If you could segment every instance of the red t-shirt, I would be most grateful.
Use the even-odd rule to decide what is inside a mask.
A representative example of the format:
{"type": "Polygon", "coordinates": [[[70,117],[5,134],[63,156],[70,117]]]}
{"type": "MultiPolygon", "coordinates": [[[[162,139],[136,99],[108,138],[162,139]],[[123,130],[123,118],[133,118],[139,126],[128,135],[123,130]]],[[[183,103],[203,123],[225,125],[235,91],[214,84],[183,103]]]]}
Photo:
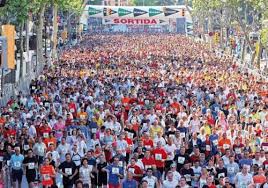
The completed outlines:
{"type": "Polygon", "coordinates": [[[153,165],[156,165],[155,159],[152,157],[148,157],[150,158],[143,158],[142,161],[143,165],[144,165],[146,171],[148,168],[152,168],[153,165]]]}
{"type": "MultiPolygon", "coordinates": [[[[133,142],[130,138],[126,137],[124,139],[127,143],[129,147],[133,145],[133,142]]],[[[131,149],[127,149],[126,152],[127,153],[131,153],[131,149]]]]}
{"type": "MultiPolygon", "coordinates": [[[[137,165],[131,166],[133,165],[129,165],[127,168],[129,172],[130,171],[136,175],[142,175],[143,173],[143,172],[139,166],[137,165]]],[[[132,177],[137,181],[139,181],[140,178],[138,177],[132,177]]]]}
{"type": "Polygon", "coordinates": [[[40,172],[42,176],[42,185],[47,186],[51,186],[53,184],[53,180],[51,176],[55,175],[53,173],[53,168],[55,168],[51,165],[47,165],[49,166],[42,166],[40,170],[40,172]]]}
{"type": "Polygon", "coordinates": [[[39,136],[43,136],[41,137],[48,138],[49,137],[49,133],[53,130],[49,127],[47,126],[41,126],[39,129],[39,136]]]}
{"type": "Polygon", "coordinates": [[[143,139],[143,144],[146,148],[151,149],[153,148],[153,141],[150,139],[143,139]]]}
{"type": "Polygon", "coordinates": [[[166,158],[167,160],[167,155],[166,151],[162,148],[158,148],[154,149],[152,153],[154,156],[155,161],[156,165],[156,167],[164,167],[165,163],[166,158]]]}
{"type": "Polygon", "coordinates": [[[10,129],[5,132],[5,137],[15,137],[16,135],[16,130],[12,129],[10,129]]]}

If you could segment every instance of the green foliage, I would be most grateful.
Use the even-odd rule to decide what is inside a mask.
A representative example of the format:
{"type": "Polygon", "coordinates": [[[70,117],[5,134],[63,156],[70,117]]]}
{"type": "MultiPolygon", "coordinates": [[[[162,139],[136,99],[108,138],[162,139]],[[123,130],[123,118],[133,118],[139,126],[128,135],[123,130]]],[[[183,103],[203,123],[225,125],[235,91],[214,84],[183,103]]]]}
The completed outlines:
{"type": "Polygon", "coordinates": [[[261,34],[261,43],[266,47],[268,47],[268,28],[264,28],[266,29],[262,29],[261,34]]]}

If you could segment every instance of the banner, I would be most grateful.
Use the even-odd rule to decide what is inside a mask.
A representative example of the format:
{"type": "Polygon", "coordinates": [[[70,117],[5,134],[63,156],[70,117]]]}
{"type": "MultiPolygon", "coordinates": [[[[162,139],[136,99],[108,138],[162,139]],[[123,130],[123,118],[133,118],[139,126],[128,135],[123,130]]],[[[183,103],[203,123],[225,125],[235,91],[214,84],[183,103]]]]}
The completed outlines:
{"type": "Polygon", "coordinates": [[[165,25],[169,24],[169,20],[154,19],[142,18],[104,18],[103,20],[103,24],[107,24],[124,25],[165,25]]]}
{"type": "Polygon", "coordinates": [[[147,6],[102,6],[92,5],[88,5],[85,7],[84,14],[88,14],[88,17],[92,17],[113,18],[118,18],[116,17],[123,18],[121,17],[128,18],[147,18],[154,19],[175,18],[190,17],[190,15],[184,5],[180,6],[151,6],[153,7],[147,6]]]}
{"type": "Polygon", "coordinates": [[[15,69],[15,27],[12,25],[2,25],[2,36],[5,36],[7,39],[7,68],[10,69],[15,69]]]}

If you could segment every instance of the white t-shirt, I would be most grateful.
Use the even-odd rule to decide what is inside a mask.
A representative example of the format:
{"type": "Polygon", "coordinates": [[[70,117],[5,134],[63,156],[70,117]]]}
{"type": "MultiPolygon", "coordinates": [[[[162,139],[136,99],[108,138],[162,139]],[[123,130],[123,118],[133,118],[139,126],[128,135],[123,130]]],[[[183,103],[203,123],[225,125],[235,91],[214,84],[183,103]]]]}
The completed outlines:
{"type": "Polygon", "coordinates": [[[142,179],[145,180],[148,182],[148,188],[155,188],[156,182],[157,182],[157,178],[154,176],[150,177],[146,176],[142,179]]]}
{"type": "Polygon", "coordinates": [[[173,179],[177,181],[179,181],[181,177],[180,173],[176,171],[173,171],[173,179]]]}
{"type": "Polygon", "coordinates": [[[162,137],[158,138],[160,137],[155,137],[157,138],[154,138],[153,142],[155,147],[156,145],[157,147],[157,143],[160,141],[163,147],[166,143],[166,142],[164,138],[162,137]]]}
{"type": "Polygon", "coordinates": [[[83,166],[80,167],[79,171],[79,175],[84,184],[88,184],[91,185],[91,179],[90,174],[92,170],[92,165],[88,165],[87,167],[83,166]]]}
{"type": "Polygon", "coordinates": [[[175,144],[170,145],[168,144],[164,146],[164,148],[168,154],[169,152],[170,154],[169,153],[168,156],[167,160],[173,160],[174,158],[174,151],[177,149],[175,144]]]}
{"type": "Polygon", "coordinates": [[[163,188],[174,188],[178,185],[178,181],[174,179],[172,181],[166,180],[164,180],[163,184],[163,188]]]}
{"type": "Polygon", "coordinates": [[[70,144],[66,143],[63,145],[64,144],[60,144],[57,148],[57,150],[60,155],[60,162],[61,162],[65,161],[65,154],[69,152],[70,150],[70,144]]]}
{"type": "Polygon", "coordinates": [[[237,174],[235,178],[237,183],[238,187],[243,188],[247,188],[247,187],[249,184],[253,183],[253,179],[251,174],[247,173],[246,175],[242,174],[242,172],[241,172],[237,174]]]}
{"type": "Polygon", "coordinates": [[[45,152],[46,146],[44,143],[36,143],[33,148],[34,152],[35,150],[36,155],[41,156],[45,156],[45,152]]]}

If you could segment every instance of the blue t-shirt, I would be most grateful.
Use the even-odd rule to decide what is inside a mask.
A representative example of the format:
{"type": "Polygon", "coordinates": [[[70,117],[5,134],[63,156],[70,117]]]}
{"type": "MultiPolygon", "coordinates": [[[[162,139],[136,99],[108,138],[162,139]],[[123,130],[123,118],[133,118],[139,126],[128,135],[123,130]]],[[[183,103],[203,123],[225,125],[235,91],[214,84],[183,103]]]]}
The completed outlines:
{"type": "Polygon", "coordinates": [[[20,154],[19,155],[13,154],[11,157],[10,161],[10,165],[12,169],[19,170],[21,170],[23,167],[22,163],[23,165],[24,156],[20,154]]]}
{"type": "Polygon", "coordinates": [[[118,173],[122,175],[123,175],[123,167],[121,167],[117,165],[112,164],[112,165],[107,166],[106,169],[109,170],[109,183],[112,184],[119,184],[119,181],[120,177],[116,174],[118,173]]]}
{"type": "Polygon", "coordinates": [[[124,180],[122,184],[122,188],[134,188],[138,187],[137,181],[136,181],[132,179],[133,180],[126,180],[128,179],[124,180]]]}
{"type": "Polygon", "coordinates": [[[242,165],[252,166],[253,164],[253,160],[251,159],[240,159],[239,162],[239,166],[242,167],[244,166],[242,165]]]}
{"type": "Polygon", "coordinates": [[[91,165],[95,166],[96,164],[96,159],[92,157],[93,158],[88,159],[88,164],[91,165]]]}

